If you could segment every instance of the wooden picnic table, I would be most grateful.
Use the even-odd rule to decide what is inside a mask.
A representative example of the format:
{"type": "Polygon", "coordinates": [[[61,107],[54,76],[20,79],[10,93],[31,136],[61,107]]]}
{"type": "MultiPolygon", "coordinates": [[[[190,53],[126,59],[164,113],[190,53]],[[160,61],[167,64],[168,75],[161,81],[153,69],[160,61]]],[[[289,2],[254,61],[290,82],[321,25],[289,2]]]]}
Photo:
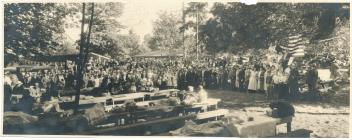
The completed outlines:
{"type": "Polygon", "coordinates": [[[241,124],[233,124],[229,125],[229,128],[234,132],[241,137],[266,137],[275,136],[276,134],[276,126],[282,124],[287,124],[287,132],[291,132],[291,128],[292,116],[287,117],[283,118],[273,118],[269,116],[264,115],[261,115],[253,117],[253,121],[247,121],[241,124]]]}
{"type": "Polygon", "coordinates": [[[122,101],[133,100],[141,98],[143,102],[144,100],[145,95],[149,95],[152,97],[165,96],[169,96],[171,92],[175,92],[179,90],[175,89],[169,89],[167,90],[163,90],[155,92],[145,92],[131,93],[118,95],[114,95],[102,97],[94,97],[90,99],[81,99],[79,103],[80,105],[89,104],[104,103],[106,100],[111,99],[112,99],[113,102],[122,101]]]}

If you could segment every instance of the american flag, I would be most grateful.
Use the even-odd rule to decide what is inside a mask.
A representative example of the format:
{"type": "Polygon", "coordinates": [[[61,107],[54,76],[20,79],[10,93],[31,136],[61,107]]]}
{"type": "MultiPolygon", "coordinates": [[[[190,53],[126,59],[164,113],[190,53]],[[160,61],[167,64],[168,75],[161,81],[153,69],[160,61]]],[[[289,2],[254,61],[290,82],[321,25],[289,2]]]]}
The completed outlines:
{"type": "Polygon", "coordinates": [[[285,46],[281,46],[281,48],[285,50],[290,54],[295,57],[304,56],[306,47],[306,44],[308,44],[308,40],[303,37],[303,36],[299,34],[300,35],[289,36],[288,39],[288,43],[287,47],[285,46]]]}

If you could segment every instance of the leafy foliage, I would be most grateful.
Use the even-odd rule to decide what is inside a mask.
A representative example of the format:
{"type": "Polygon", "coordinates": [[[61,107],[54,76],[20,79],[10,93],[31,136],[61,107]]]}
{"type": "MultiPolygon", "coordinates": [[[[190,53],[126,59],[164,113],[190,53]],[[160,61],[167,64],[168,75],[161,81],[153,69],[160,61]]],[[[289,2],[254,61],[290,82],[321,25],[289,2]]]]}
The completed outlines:
{"type": "Polygon", "coordinates": [[[171,13],[164,12],[160,14],[159,15],[159,19],[155,20],[153,23],[153,34],[150,38],[146,38],[149,40],[148,43],[149,48],[154,49],[152,50],[159,49],[176,49],[182,46],[182,35],[179,29],[180,29],[181,25],[181,21],[178,17],[171,13]]]}
{"type": "MultiPolygon", "coordinates": [[[[4,20],[5,30],[4,34],[5,58],[11,58],[5,56],[13,56],[12,59],[18,59],[18,56],[22,56],[26,57],[29,56],[47,54],[60,48],[60,41],[62,38],[62,33],[64,33],[64,18],[69,13],[65,9],[65,4],[43,3],[10,3],[4,5],[4,20]]],[[[5,60],[5,65],[10,60],[5,60]]]]}
{"type": "MultiPolygon", "coordinates": [[[[119,31],[125,27],[118,21],[118,19],[121,15],[123,10],[123,4],[118,2],[110,2],[108,3],[95,3],[93,18],[92,28],[92,32],[90,38],[90,51],[93,52],[101,54],[107,54],[111,56],[114,56],[110,53],[113,49],[116,50],[119,44],[116,42],[119,42],[118,37],[116,37],[116,33],[121,32],[119,31]]],[[[85,18],[86,22],[87,27],[90,20],[90,14],[87,14],[85,18]]],[[[87,7],[86,10],[87,13],[90,13],[90,8],[92,7],[87,7]]],[[[78,6],[77,9],[81,9],[81,6],[78,6]]],[[[73,13],[76,14],[80,14],[79,12],[77,13],[73,13]]],[[[80,40],[76,41],[80,43],[80,40]]]]}
{"type": "Polygon", "coordinates": [[[303,3],[299,4],[281,3],[276,4],[264,3],[259,3],[255,5],[247,5],[240,3],[215,3],[211,10],[213,17],[207,21],[205,25],[201,26],[201,30],[200,35],[202,40],[206,45],[208,50],[216,52],[225,51],[236,52],[243,49],[254,48],[265,48],[273,43],[283,45],[287,45],[287,37],[291,35],[301,34],[309,40],[314,40],[326,37],[331,33],[335,26],[335,19],[339,14],[342,4],[333,4],[303,3]]]}

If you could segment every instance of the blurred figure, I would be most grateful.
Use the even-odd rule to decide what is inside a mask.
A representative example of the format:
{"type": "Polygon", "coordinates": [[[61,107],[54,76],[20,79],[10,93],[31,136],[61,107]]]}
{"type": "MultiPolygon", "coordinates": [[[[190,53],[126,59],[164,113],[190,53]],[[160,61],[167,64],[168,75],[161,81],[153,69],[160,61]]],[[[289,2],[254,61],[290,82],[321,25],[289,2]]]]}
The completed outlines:
{"type": "Polygon", "coordinates": [[[198,90],[199,98],[199,102],[203,103],[207,102],[208,97],[208,93],[203,89],[203,86],[199,86],[199,92],[198,90]]]}
{"type": "Polygon", "coordinates": [[[310,68],[308,69],[306,77],[307,77],[307,82],[306,80],[308,87],[308,91],[311,96],[312,99],[315,99],[317,95],[317,90],[316,90],[318,78],[318,73],[315,65],[314,64],[308,67],[310,68]]]}
{"type": "Polygon", "coordinates": [[[257,88],[257,72],[255,70],[254,66],[253,66],[250,71],[250,75],[248,87],[248,91],[249,93],[253,93],[256,92],[257,88]]]}
{"type": "Polygon", "coordinates": [[[294,99],[298,96],[299,92],[299,86],[298,81],[299,77],[299,73],[295,64],[293,64],[289,67],[291,67],[290,73],[288,79],[288,84],[290,97],[294,99]]]}

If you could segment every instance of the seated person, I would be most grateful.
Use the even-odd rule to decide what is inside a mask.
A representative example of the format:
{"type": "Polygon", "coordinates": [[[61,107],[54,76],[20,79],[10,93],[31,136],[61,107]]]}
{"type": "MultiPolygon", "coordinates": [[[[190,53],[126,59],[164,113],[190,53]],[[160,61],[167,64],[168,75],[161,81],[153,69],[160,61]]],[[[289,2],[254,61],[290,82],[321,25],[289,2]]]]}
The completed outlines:
{"type": "Polygon", "coordinates": [[[58,112],[63,112],[63,109],[62,111],[59,105],[58,99],[58,95],[56,94],[57,95],[50,93],[52,92],[46,92],[46,93],[42,95],[40,101],[41,99],[42,107],[42,111],[45,112],[49,112],[53,111],[58,112]]]}
{"type": "Polygon", "coordinates": [[[25,92],[19,102],[16,106],[16,109],[19,111],[29,114],[33,114],[33,106],[35,102],[35,99],[31,96],[30,95],[28,92],[25,92]]]}
{"type": "Polygon", "coordinates": [[[41,97],[43,91],[41,89],[39,85],[39,83],[35,83],[35,86],[30,86],[29,90],[30,96],[32,96],[36,101],[40,101],[40,97],[41,97]]]}
{"type": "Polygon", "coordinates": [[[129,92],[132,93],[136,93],[137,92],[137,88],[135,82],[132,82],[130,88],[129,92]]]}
{"type": "Polygon", "coordinates": [[[140,81],[140,91],[147,91],[147,79],[146,78],[142,78],[140,81]]]}
{"type": "Polygon", "coordinates": [[[284,100],[278,100],[280,101],[276,101],[269,104],[271,105],[269,105],[272,110],[276,110],[271,114],[272,117],[277,118],[282,118],[290,116],[294,116],[295,110],[293,106],[288,102],[284,100]]]}
{"type": "Polygon", "coordinates": [[[194,93],[193,88],[194,87],[190,86],[189,85],[188,90],[185,96],[184,97],[183,103],[187,105],[191,105],[191,104],[199,102],[198,101],[199,97],[194,93]]]}
{"type": "Polygon", "coordinates": [[[153,85],[154,87],[152,79],[148,78],[146,82],[146,90],[148,91],[152,91],[153,89],[153,85]]]}
{"type": "Polygon", "coordinates": [[[199,98],[198,102],[203,103],[201,102],[206,102],[208,98],[208,94],[203,88],[203,86],[199,86],[199,91],[198,92],[199,98]]]}

